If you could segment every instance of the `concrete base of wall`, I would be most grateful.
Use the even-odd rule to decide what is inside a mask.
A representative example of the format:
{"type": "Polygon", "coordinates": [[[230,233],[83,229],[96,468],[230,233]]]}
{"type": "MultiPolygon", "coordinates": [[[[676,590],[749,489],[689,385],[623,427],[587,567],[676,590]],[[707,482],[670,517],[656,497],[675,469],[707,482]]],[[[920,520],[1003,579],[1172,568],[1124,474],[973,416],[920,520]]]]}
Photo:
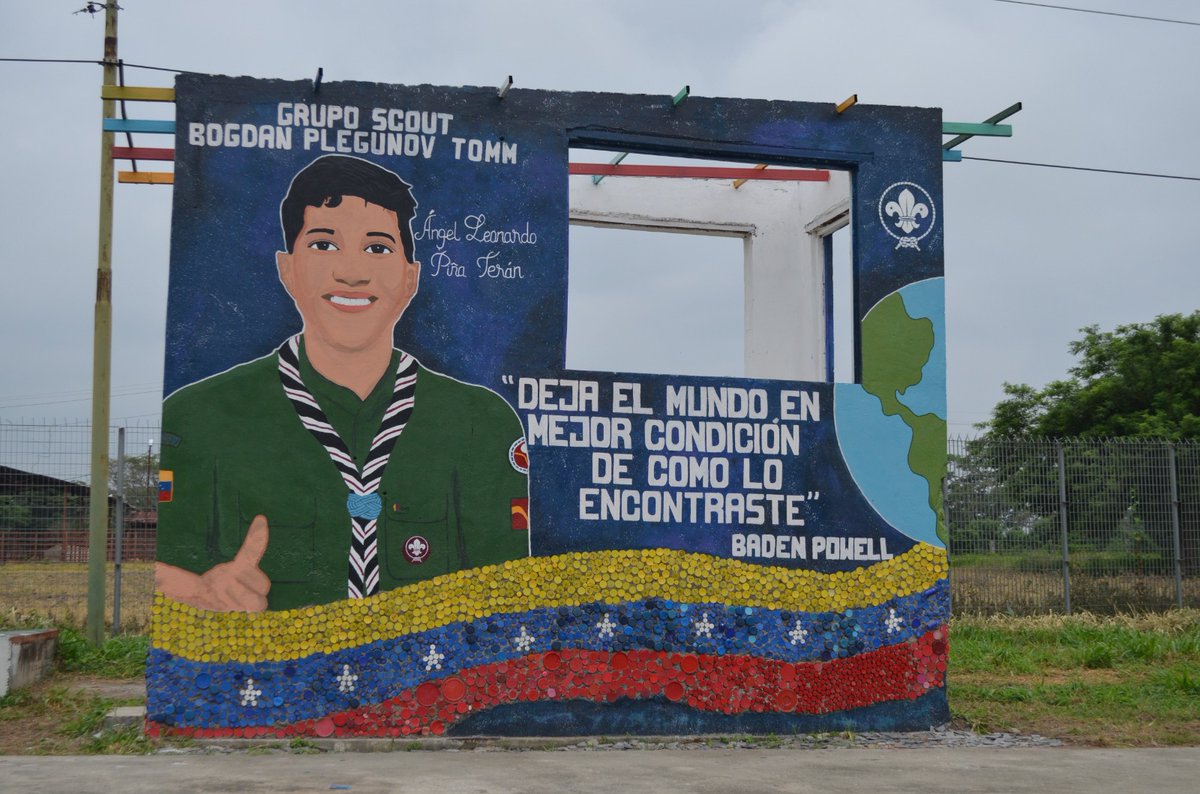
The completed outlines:
{"type": "Polygon", "coordinates": [[[122,706],[111,709],[106,715],[104,721],[104,730],[119,730],[135,725],[140,725],[145,722],[146,711],[144,706],[122,706]]]}
{"type": "Polygon", "coordinates": [[[46,676],[52,668],[58,633],[58,629],[32,629],[0,632],[0,697],[12,691],[26,687],[46,676]]]}

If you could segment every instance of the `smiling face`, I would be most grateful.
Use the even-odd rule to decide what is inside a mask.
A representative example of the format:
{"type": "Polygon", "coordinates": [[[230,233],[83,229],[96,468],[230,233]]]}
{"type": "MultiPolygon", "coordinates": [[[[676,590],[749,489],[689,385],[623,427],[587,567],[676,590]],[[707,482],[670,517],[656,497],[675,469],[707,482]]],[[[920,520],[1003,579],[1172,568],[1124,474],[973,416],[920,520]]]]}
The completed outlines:
{"type": "Polygon", "coordinates": [[[304,322],[305,335],[341,352],[355,352],[392,344],[393,328],[417,290],[420,264],[409,262],[402,249],[397,213],[349,194],[336,206],[306,206],[303,225],[294,242],[293,253],[277,252],[277,263],[281,281],[293,299],[304,322]]]}

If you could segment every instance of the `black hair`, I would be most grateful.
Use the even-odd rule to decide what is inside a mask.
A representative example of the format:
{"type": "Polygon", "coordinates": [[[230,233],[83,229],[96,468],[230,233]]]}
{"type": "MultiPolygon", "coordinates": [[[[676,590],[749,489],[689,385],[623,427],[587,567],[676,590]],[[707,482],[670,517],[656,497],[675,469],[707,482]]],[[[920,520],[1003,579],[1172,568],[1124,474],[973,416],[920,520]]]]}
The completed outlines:
{"type": "Polygon", "coordinates": [[[396,213],[403,251],[409,262],[415,262],[414,245],[410,223],[415,215],[417,203],[411,192],[412,186],[391,171],[362,159],[337,155],[326,155],[315,160],[296,174],[280,206],[280,218],[287,252],[293,254],[296,240],[303,227],[305,207],[338,207],[345,196],[354,196],[396,213]]]}

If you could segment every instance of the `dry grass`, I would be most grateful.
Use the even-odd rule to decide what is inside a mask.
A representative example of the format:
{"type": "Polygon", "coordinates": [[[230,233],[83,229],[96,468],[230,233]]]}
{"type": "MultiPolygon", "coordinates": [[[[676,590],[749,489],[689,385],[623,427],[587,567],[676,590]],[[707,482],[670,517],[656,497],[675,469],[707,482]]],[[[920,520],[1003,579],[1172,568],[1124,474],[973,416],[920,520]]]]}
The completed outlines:
{"type": "Polygon", "coordinates": [[[953,630],[974,629],[999,629],[1009,631],[1023,630],[1030,631],[1056,631],[1076,627],[1103,628],[1118,627],[1135,631],[1159,633],[1174,636],[1194,629],[1200,625],[1200,609],[1180,609],[1163,612],[1102,615],[1085,612],[1071,615],[1053,614],[1022,616],[994,615],[964,615],[955,617],[952,623],[953,630]]]}
{"type": "MultiPolygon", "coordinates": [[[[87,565],[82,563],[32,562],[28,563],[7,563],[0,566],[0,623],[11,625],[28,625],[32,622],[51,622],[59,625],[84,626],[87,610],[87,565]]],[[[147,562],[124,563],[122,570],[121,625],[123,632],[144,632],[148,630],[153,594],[153,563],[147,562]]],[[[111,630],[113,595],[113,566],[108,564],[106,580],[106,623],[111,630]]]]}
{"type": "MultiPolygon", "coordinates": [[[[958,567],[951,565],[951,594],[955,614],[1017,614],[1060,613],[1064,611],[1063,580],[1061,573],[1029,572],[1003,567],[958,567]]],[[[1174,576],[1134,575],[1093,576],[1074,574],[1071,579],[1071,598],[1073,611],[1087,611],[1104,614],[1138,613],[1171,609],[1177,604],[1174,576]]],[[[1200,577],[1183,578],[1184,605],[1200,605],[1200,577]]]]}

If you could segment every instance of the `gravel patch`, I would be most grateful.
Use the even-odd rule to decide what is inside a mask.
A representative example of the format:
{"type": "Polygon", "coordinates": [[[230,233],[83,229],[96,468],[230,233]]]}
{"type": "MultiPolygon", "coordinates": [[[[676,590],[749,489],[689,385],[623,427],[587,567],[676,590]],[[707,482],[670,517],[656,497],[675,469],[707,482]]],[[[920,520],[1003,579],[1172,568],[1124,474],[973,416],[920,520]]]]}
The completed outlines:
{"type": "Polygon", "coordinates": [[[159,754],[202,753],[245,753],[258,754],[291,753],[439,751],[446,752],[594,752],[680,750],[686,751],[735,750],[904,749],[917,749],[941,747],[1010,748],[1061,747],[1063,741],[1035,734],[1003,733],[980,734],[969,730],[938,727],[925,731],[903,732],[846,732],[776,736],[728,735],[653,737],[592,738],[570,737],[502,737],[382,739],[302,739],[289,742],[249,740],[220,740],[198,741],[188,746],[161,748],[159,754]]]}

